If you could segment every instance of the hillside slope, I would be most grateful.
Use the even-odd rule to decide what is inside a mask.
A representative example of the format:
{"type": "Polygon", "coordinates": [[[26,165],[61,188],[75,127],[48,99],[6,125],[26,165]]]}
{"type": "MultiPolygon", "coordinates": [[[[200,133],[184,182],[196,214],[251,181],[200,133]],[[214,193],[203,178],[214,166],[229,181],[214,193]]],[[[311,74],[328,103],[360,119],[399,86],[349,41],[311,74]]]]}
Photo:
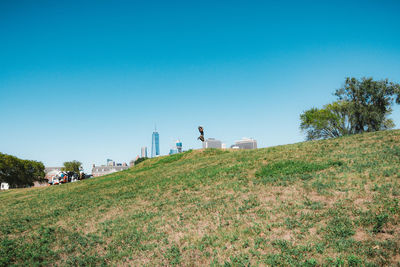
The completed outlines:
{"type": "Polygon", "coordinates": [[[358,135],[322,141],[300,143],[248,151],[198,150],[148,160],[129,170],[98,178],[53,187],[0,191],[0,265],[16,264],[21,265],[102,265],[215,265],[237,266],[248,265],[351,265],[397,265],[400,260],[399,200],[400,196],[400,130],[358,135]]]}

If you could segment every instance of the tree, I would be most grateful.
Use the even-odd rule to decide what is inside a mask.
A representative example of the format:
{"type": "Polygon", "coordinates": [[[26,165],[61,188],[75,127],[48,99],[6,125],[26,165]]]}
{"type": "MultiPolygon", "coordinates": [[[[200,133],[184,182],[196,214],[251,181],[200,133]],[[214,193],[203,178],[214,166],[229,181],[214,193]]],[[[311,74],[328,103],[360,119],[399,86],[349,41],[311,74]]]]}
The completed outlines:
{"type": "Polygon", "coordinates": [[[355,133],[369,132],[389,129],[394,127],[393,121],[386,117],[391,114],[392,110],[391,107],[395,99],[397,104],[400,104],[400,85],[386,80],[375,81],[371,78],[362,78],[361,80],[347,77],[344,86],[336,91],[335,94],[338,98],[340,100],[348,102],[352,116],[352,123],[355,133]]]}
{"type": "Polygon", "coordinates": [[[145,160],[149,158],[147,157],[142,157],[138,158],[136,161],[135,159],[134,165],[140,164],[139,163],[144,161],[145,160]]]}
{"type": "Polygon", "coordinates": [[[75,161],[65,162],[63,163],[64,167],[63,166],[62,171],[69,171],[74,172],[79,174],[79,173],[81,169],[82,163],[78,161],[74,160],[75,161]]]}
{"type": "Polygon", "coordinates": [[[301,130],[307,132],[307,140],[324,139],[337,137],[354,133],[354,130],[351,124],[351,115],[348,102],[343,101],[339,101],[329,104],[325,105],[322,109],[313,108],[304,112],[304,113],[300,115],[301,124],[300,126],[301,130]]]}
{"type": "Polygon", "coordinates": [[[326,105],[321,109],[313,108],[304,112],[300,116],[301,123],[300,126],[301,130],[307,133],[307,140],[331,138],[345,135],[389,129],[394,127],[393,121],[387,117],[392,111],[391,106],[395,100],[400,105],[400,85],[387,80],[377,81],[373,81],[372,78],[363,78],[360,80],[353,78],[346,78],[345,85],[334,93],[338,97],[338,101],[326,105]]]}
{"type": "Polygon", "coordinates": [[[27,160],[23,160],[13,156],[1,153],[0,154],[0,182],[4,182],[8,183],[11,187],[15,187],[32,186],[35,181],[43,182],[46,181],[45,176],[44,167],[43,163],[37,161],[27,160]]]}

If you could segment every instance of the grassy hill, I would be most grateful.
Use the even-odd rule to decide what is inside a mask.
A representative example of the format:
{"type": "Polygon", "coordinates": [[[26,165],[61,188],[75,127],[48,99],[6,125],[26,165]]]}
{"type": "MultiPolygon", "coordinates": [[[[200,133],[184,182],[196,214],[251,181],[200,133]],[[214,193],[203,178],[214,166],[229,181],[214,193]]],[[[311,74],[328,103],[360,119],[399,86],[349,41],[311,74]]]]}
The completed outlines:
{"type": "Polygon", "coordinates": [[[192,151],[148,160],[129,170],[98,178],[53,187],[12,190],[0,193],[0,265],[130,265],[134,266],[183,265],[241,266],[246,265],[350,265],[399,265],[400,259],[400,185],[400,130],[358,135],[322,141],[300,143],[255,150],[239,151],[209,149],[192,151]]]}

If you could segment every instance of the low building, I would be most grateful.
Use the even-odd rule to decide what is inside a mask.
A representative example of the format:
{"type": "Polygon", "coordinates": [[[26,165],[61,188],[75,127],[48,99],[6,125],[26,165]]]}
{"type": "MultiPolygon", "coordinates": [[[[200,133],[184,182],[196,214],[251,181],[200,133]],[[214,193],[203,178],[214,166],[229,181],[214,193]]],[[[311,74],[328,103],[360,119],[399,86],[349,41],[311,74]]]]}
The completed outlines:
{"type": "Polygon", "coordinates": [[[251,138],[243,138],[240,140],[236,141],[234,145],[231,146],[231,148],[236,149],[257,149],[257,141],[251,138]]]}
{"type": "Polygon", "coordinates": [[[182,153],[182,142],[179,140],[178,139],[175,143],[175,147],[172,147],[170,150],[169,155],[180,153],[182,153]]]}
{"type": "Polygon", "coordinates": [[[179,153],[177,149],[172,149],[174,148],[170,149],[169,155],[175,154],[179,153]]]}
{"type": "Polygon", "coordinates": [[[95,166],[93,163],[92,173],[93,177],[97,177],[113,173],[128,169],[130,167],[126,166],[95,166]]]}
{"type": "Polygon", "coordinates": [[[222,148],[222,143],[221,141],[214,138],[210,138],[206,139],[203,143],[203,148],[222,148]]]}

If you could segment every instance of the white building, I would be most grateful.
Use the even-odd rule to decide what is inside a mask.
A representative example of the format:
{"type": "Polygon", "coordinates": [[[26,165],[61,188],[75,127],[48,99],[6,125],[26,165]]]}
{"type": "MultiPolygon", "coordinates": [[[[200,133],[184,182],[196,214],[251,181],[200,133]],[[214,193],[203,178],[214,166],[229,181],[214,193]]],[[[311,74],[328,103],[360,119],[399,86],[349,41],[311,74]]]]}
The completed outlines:
{"type": "Polygon", "coordinates": [[[8,190],[9,188],[9,184],[7,183],[3,183],[5,182],[1,183],[0,188],[2,190],[8,190]]]}
{"type": "Polygon", "coordinates": [[[257,149],[257,141],[251,138],[243,138],[240,140],[236,141],[234,145],[231,146],[231,148],[238,149],[257,149]]]}
{"type": "Polygon", "coordinates": [[[222,148],[222,143],[221,141],[214,138],[210,138],[206,139],[203,143],[203,148],[222,148]]]}
{"type": "Polygon", "coordinates": [[[147,147],[145,146],[141,148],[141,156],[142,158],[147,157],[147,147]]]}

